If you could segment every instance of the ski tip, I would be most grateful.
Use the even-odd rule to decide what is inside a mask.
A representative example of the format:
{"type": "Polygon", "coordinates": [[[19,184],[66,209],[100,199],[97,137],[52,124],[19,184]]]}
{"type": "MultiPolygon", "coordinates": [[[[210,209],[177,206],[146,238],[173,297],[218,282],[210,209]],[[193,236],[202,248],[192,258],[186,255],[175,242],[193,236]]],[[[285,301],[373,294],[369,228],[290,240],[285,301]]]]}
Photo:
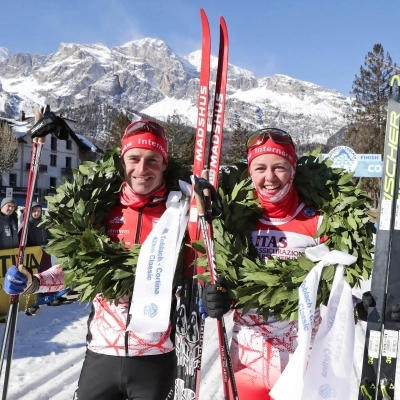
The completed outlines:
{"type": "Polygon", "coordinates": [[[226,54],[227,56],[228,50],[228,31],[226,23],[224,17],[221,16],[220,19],[220,51],[224,51],[226,54]]]}
{"type": "Polygon", "coordinates": [[[210,30],[209,25],[208,18],[204,10],[201,7],[200,12],[201,21],[203,33],[203,40],[207,39],[208,42],[210,42],[210,30]]]}
{"type": "Polygon", "coordinates": [[[223,29],[227,30],[227,27],[226,22],[223,16],[220,16],[220,24],[223,28],[223,29]]]}

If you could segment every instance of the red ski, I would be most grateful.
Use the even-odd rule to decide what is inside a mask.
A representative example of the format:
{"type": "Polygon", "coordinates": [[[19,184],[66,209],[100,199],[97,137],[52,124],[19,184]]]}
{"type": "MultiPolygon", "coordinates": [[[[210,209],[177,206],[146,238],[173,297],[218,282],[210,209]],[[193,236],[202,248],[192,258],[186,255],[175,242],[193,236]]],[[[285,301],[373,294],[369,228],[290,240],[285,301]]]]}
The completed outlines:
{"type": "MultiPolygon", "coordinates": [[[[209,24],[205,12],[201,8],[202,36],[202,57],[200,75],[200,83],[198,101],[198,114],[194,154],[193,176],[201,176],[204,170],[210,170],[210,181],[214,188],[217,188],[222,145],[228,63],[228,34],[225,20],[220,17],[220,37],[217,74],[209,149],[209,155],[206,162],[207,132],[209,93],[210,61],[210,33],[209,24]]],[[[178,362],[178,370],[175,388],[175,400],[199,399],[200,386],[202,345],[204,332],[204,321],[199,314],[198,303],[202,293],[202,284],[192,277],[205,271],[201,268],[186,268],[186,277],[181,291],[180,302],[177,314],[176,331],[176,350],[178,362]]],[[[229,379],[231,383],[233,396],[237,400],[237,393],[230,361],[228,345],[223,321],[218,320],[218,327],[220,342],[220,350],[225,399],[229,399],[229,379]]],[[[188,228],[188,242],[192,243],[200,238],[200,233],[197,208],[195,196],[193,194],[191,198],[188,228]]],[[[186,252],[186,265],[190,265],[199,256],[192,250],[186,252]]]]}

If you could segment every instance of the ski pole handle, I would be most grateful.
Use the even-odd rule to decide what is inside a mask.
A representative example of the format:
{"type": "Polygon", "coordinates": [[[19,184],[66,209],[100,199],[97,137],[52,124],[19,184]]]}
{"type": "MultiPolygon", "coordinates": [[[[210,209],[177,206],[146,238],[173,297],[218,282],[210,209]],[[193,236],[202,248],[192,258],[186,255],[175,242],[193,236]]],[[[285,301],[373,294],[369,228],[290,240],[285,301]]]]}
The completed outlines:
{"type": "Polygon", "coordinates": [[[192,175],[191,178],[193,186],[193,193],[196,201],[196,205],[199,217],[204,217],[205,215],[205,211],[206,207],[204,198],[202,196],[202,192],[200,188],[199,189],[198,179],[199,179],[196,175],[192,175]]]}
{"type": "MultiPolygon", "coordinates": [[[[204,196],[205,208],[206,217],[211,220],[212,216],[212,207],[211,196],[211,192],[209,188],[205,188],[203,191],[204,196]]],[[[202,178],[206,179],[205,180],[209,181],[209,170],[204,170],[202,173],[202,178]]]]}
{"type": "Polygon", "coordinates": [[[44,144],[46,140],[46,137],[36,137],[32,139],[34,140],[33,141],[39,144],[44,144]]]}

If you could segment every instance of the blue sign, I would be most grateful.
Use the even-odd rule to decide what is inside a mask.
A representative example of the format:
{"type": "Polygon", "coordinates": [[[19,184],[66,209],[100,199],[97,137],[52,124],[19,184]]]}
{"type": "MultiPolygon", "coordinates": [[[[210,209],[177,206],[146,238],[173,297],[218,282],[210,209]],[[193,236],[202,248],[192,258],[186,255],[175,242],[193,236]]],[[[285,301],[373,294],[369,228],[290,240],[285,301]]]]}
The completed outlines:
{"type": "Polygon", "coordinates": [[[332,149],[326,157],[334,161],[332,168],[341,168],[349,172],[354,171],[357,165],[358,160],[357,155],[350,147],[344,146],[339,146],[332,149]]]}
{"type": "Polygon", "coordinates": [[[322,154],[322,159],[328,158],[333,159],[334,163],[332,166],[335,167],[343,168],[349,171],[354,171],[354,177],[374,177],[378,178],[382,177],[383,162],[381,154],[355,154],[353,150],[345,146],[339,146],[331,150],[330,154],[322,154]]]}
{"type": "Polygon", "coordinates": [[[371,160],[369,161],[358,161],[354,174],[355,177],[374,177],[378,178],[382,177],[383,161],[375,160],[371,160]]]}

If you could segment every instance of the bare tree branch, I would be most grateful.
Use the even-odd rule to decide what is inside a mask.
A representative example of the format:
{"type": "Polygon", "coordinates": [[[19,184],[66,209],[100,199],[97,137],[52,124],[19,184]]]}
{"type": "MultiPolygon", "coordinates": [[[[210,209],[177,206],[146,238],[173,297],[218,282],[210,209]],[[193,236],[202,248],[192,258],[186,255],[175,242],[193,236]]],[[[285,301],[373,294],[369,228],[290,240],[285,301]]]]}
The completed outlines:
{"type": "Polygon", "coordinates": [[[16,161],[18,157],[19,147],[18,138],[12,130],[8,123],[4,121],[0,121],[0,176],[6,172],[12,170],[16,161]]]}

